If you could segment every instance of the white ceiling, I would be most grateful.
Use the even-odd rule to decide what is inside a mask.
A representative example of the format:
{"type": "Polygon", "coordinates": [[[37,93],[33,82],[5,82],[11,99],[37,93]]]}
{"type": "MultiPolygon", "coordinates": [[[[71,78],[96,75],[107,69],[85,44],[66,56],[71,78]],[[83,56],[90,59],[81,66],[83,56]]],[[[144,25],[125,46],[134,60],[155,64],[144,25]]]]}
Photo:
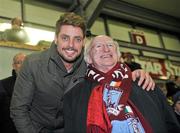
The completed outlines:
{"type": "Polygon", "coordinates": [[[165,14],[179,18],[180,18],[180,0],[121,0],[128,3],[133,4],[137,6],[138,6],[149,9],[165,14]]]}

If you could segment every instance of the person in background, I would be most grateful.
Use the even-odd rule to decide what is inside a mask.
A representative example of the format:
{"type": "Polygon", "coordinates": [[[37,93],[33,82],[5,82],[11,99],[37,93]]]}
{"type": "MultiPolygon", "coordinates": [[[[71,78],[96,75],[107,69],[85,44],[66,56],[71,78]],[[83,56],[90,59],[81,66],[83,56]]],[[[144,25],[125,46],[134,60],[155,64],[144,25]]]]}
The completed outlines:
{"type": "Polygon", "coordinates": [[[65,133],[86,133],[84,132],[91,133],[179,133],[180,127],[172,109],[167,103],[166,99],[161,90],[157,88],[153,91],[148,92],[143,90],[137,85],[137,81],[135,82],[132,81],[131,72],[130,68],[125,64],[119,62],[120,53],[119,50],[118,43],[114,41],[111,37],[104,35],[100,35],[93,38],[89,46],[86,46],[85,55],[85,61],[89,64],[86,76],[82,81],[75,86],[64,95],[64,107],[65,133]]]}
{"type": "Polygon", "coordinates": [[[13,68],[12,72],[12,76],[9,77],[4,79],[0,80],[0,98],[1,96],[0,103],[0,122],[0,132],[3,133],[17,133],[17,132],[11,118],[10,117],[10,103],[14,87],[15,82],[18,74],[26,57],[26,54],[22,53],[17,53],[13,58],[12,66],[13,68]]]}
{"type": "Polygon", "coordinates": [[[2,35],[2,40],[7,41],[11,41],[21,43],[25,43],[29,42],[29,38],[27,33],[23,28],[23,23],[20,17],[16,17],[12,19],[11,22],[11,27],[10,29],[6,29],[2,35]]]}
{"type": "Polygon", "coordinates": [[[165,96],[167,95],[167,93],[166,84],[163,82],[157,82],[156,84],[162,91],[165,96]]]}
{"type": "MultiPolygon", "coordinates": [[[[34,54],[28,56],[17,79],[14,90],[11,103],[11,116],[19,133],[35,133],[39,132],[44,133],[56,132],[60,133],[63,132],[64,128],[63,104],[64,94],[70,90],[78,83],[84,78],[87,67],[83,54],[85,42],[86,31],[86,27],[85,20],[80,16],[74,13],[65,13],[57,20],[56,25],[55,37],[52,43],[50,48],[40,53],[34,54]]],[[[149,74],[141,70],[133,72],[134,81],[137,77],[142,80],[138,83],[141,85],[145,79],[143,87],[147,89],[154,88],[154,83],[149,74]]]]}
{"type": "Polygon", "coordinates": [[[4,101],[7,94],[6,93],[6,92],[3,87],[0,81],[0,105],[1,109],[0,107],[0,132],[5,133],[6,130],[4,129],[6,129],[4,125],[5,124],[4,121],[5,123],[4,113],[7,113],[7,110],[4,110],[4,108],[2,106],[4,106],[4,101]]]}
{"type": "Polygon", "coordinates": [[[172,96],[178,92],[179,90],[180,92],[180,76],[171,75],[169,78],[169,81],[166,82],[167,94],[166,96],[170,105],[174,104],[173,103],[173,101],[172,96]]]}
{"type": "Polygon", "coordinates": [[[134,59],[134,55],[133,57],[132,53],[128,52],[124,52],[122,55],[122,57],[124,61],[124,64],[125,62],[127,66],[128,64],[128,66],[131,70],[132,71],[139,69],[142,69],[140,64],[135,62],[134,59]]]}
{"type": "Polygon", "coordinates": [[[176,116],[179,122],[180,125],[180,91],[179,91],[175,93],[172,98],[173,98],[173,108],[176,116]]]}

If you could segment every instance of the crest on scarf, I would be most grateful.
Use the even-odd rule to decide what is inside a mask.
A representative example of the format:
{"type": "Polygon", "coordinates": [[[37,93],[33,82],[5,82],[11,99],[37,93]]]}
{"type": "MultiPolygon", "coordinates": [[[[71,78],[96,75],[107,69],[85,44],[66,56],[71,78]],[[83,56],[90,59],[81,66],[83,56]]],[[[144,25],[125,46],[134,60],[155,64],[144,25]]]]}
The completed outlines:
{"type": "MultiPolygon", "coordinates": [[[[106,109],[108,114],[112,114],[116,116],[118,116],[120,112],[121,111],[122,111],[124,106],[123,104],[119,104],[120,99],[123,93],[123,90],[120,89],[116,87],[112,86],[106,84],[103,92],[103,99],[106,104],[107,109],[106,107],[106,109]]],[[[112,83],[115,85],[116,85],[120,83],[115,84],[117,83],[112,83]]]]}

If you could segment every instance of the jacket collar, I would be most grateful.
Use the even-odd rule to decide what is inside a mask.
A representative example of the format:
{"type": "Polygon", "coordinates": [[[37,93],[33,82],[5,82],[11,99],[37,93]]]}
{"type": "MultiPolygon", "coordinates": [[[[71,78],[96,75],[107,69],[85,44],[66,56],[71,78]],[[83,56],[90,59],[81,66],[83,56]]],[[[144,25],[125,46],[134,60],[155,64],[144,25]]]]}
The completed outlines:
{"type": "Polygon", "coordinates": [[[12,77],[16,79],[17,75],[15,70],[13,68],[12,73],[12,77]]]}

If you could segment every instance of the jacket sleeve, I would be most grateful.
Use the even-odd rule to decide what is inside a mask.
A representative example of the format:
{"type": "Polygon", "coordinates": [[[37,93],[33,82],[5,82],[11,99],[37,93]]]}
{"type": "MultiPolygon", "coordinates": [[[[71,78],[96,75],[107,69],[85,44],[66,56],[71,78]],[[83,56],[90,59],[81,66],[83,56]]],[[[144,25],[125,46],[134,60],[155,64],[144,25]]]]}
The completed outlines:
{"type": "Polygon", "coordinates": [[[34,83],[33,78],[31,67],[33,67],[29,65],[33,65],[29,62],[28,56],[27,58],[24,62],[21,70],[18,76],[14,87],[14,91],[12,97],[10,109],[10,114],[12,118],[18,132],[19,133],[35,133],[37,132],[31,121],[29,113],[30,108],[33,97],[35,87],[34,83]]]}

